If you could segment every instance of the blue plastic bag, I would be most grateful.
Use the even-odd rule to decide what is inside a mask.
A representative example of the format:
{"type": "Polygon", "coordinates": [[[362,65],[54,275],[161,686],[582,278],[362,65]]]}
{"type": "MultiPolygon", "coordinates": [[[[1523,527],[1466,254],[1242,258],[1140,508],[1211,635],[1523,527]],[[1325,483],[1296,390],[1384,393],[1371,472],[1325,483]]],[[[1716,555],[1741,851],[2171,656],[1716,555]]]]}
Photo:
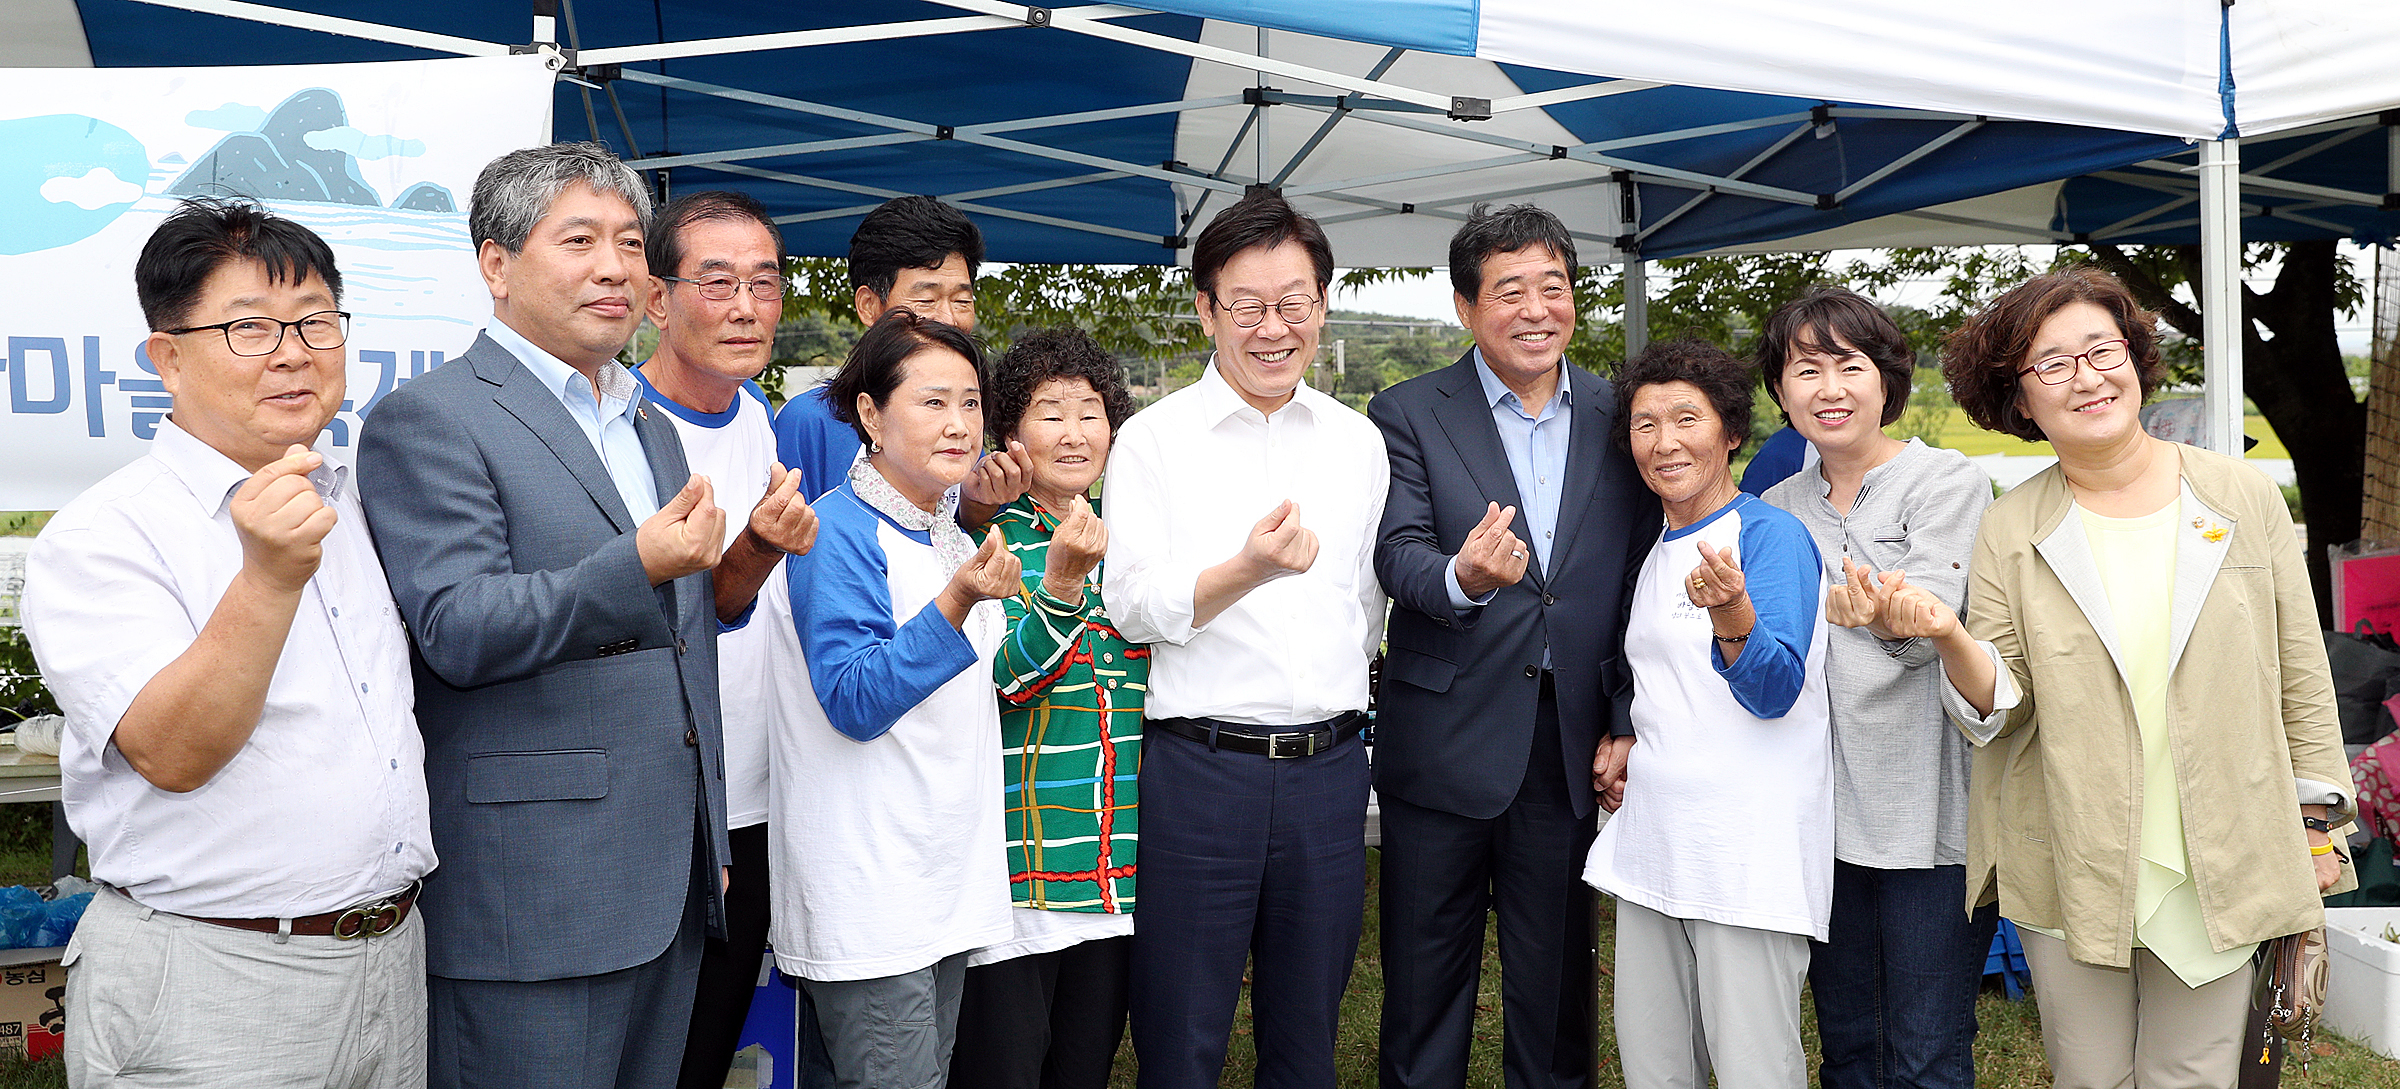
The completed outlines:
{"type": "Polygon", "coordinates": [[[90,891],[44,903],[45,916],[33,944],[40,947],[63,947],[72,936],[84,912],[94,896],[90,891]]]}
{"type": "Polygon", "coordinates": [[[45,903],[35,891],[25,886],[0,887],[0,949],[39,947],[38,934],[47,915],[45,903]]]}

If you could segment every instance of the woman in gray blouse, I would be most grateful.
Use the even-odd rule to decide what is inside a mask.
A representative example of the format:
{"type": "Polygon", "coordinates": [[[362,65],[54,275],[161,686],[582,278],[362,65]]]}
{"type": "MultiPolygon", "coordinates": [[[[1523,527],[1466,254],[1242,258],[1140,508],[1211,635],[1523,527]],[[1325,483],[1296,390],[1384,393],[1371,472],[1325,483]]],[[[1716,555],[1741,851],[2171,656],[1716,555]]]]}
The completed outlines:
{"type": "Polygon", "coordinates": [[[1817,462],[1767,490],[1763,498],[1799,517],[1815,539],[1827,567],[1828,680],[1834,757],[1836,863],[1829,941],[1813,946],[1809,977],[1820,1025],[1824,1089],[1972,1089],[1975,1000],[1997,915],[1988,907],[1969,918],[1963,911],[1969,745],[1943,716],[1940,659],[1929,641],[1893,639],[1874,622],[1877,603],[1905,580],[1936,593],[1955,608],[1963,601],[1978,522],[1991,500],[1990,480],[1957,452],[1894,439],[1882,432],[1905,408],[1916,358],[1898,327],[1866,298],[1839,288],[1815,288],[1779,309],[1766,324],[1757,359],[1767,387],[1793,427],[1818,451],[1817,462]]]}

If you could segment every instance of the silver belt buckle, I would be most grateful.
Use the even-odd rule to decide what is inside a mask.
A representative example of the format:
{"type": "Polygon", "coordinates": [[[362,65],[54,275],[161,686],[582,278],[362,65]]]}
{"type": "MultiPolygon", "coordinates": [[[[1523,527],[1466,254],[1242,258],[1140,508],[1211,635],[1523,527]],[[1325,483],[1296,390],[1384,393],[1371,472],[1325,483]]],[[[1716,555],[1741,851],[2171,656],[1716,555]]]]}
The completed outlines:
{"type": "MultiPolygon", "coordinates": [[[[1270,759],[1288,759],[1312,756],[1320,751],[1318,743],[1320,734],[1317,729],[1305,731],[1271,735],[1268,755],[1270,759]],[[1284,743],[1288,740],[1298,741],[1297,751],[1286,751],[1284,743]]],[[[1327,730],[1324,735],[1330,737],[1331,731],[1327,730]]]]}

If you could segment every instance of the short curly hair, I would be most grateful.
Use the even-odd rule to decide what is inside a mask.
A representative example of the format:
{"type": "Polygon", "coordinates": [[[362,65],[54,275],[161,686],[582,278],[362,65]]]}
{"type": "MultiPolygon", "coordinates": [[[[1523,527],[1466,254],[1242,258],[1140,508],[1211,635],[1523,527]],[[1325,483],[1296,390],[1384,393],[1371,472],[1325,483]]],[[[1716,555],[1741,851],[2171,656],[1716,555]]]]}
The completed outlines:
{"type": "Polygon", "coordinates": [[[2092,265],[2080,265],[2031,278],[1992,301],[1945,338],[1942,367],[1953,399],[1977,426],[2028,441],[2046,441],[2046,434],[2019,408],[2020,369],[2031,363],[2032,343],[2042,324],[2059,311],[2078,302],[2095,304],[2111,314],[2127,344],[2138,375],[2141,396],[2145,403],[2163,381],[2165,367],[2160,358],[2155,313],[2144,309],[2119,279],[2092,265]]]}
{"type": "Polygon", "coordinates": [[[1014,437],[1036,389],[1050,379],[1083,379],[1101,399],[1112,435],[1135,411],[1123,366],[1080,327],[1067,326],[1033,332],[1019,339],[991,365],[984,390],[987,431],[1000,444],[1014,437]]]}
{"type": "Polygon", "coordinates": [[[1767,392],[1789,423],[1790,409],[1781,400],[1780,382],[1795,353],[1834,354],[1836,338],[1862,353],[1877,368],[1885,392],[1880,424],[1885,427],[1899,420],[1907,408],[1917,354],[1894,321],[1870,300],[1844,288],[1817,285],[1777,309],[1764,324],[1755,358],[1767,392]]]}
{"type": "MultiPolygon", "coordinates": [[[[1653,343],[1621,366],[1613,385],[1619,412],[1629,414],[1633,396],[1644,386],[1682,381],[1702,390],[1728,433],[1740,440],[1728,453],[1738,453],[1750,436],[1756,378],[1752,369],[1723,348],[1698,338],[1681,338],[1653,343]]],[[[1617,441],[1622,449],[1630,450],[1630,417],[1617,431],[1617,441]]]]}

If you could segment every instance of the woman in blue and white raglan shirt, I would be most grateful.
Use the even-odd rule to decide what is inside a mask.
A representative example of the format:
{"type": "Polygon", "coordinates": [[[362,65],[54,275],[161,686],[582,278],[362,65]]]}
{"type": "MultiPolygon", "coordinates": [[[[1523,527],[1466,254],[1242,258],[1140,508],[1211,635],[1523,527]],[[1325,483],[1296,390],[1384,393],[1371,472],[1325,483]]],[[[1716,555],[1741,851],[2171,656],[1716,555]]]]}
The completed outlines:
{"type": "Polygon", "coordinates": [[[1006,627],[999,597],[1022,591],[1017,561],[993,534],[979,550],[956,524],[954,491],[983,451],[981,355],[972,338],[952,327],[894,309],[867,331],[832,382],[835,411],[858,429],[869,453],[851,465],[847,480],[814,503],[820,530],[807,563],[787,565],[791,605],[823,725],[793,719],[773,738],[773,944],[780,967],[802,978],[814,1004],[839,1087],[939,1086],[947,1069],[968,951],[1011,939],[1012,925],[1000,775],[1000,720],[989,664],[1006,627]]]}
{"type": "Polygon", "coordinates": [[[1735,488],[1728,461],[1748,435],[1754,375],[1713,344],[1677,340],[1653,346],[1624,365],[1615,385],[1635,461],[1666,510],[1667,528],[1640,569],[1624,646],[1633,681],[1633,742],[1622,781],[1597,783],[1613,813],[1591,850],[1584,880],[1617,898],[1615,983],[1618,1047],[1629,1089],[1706,1086],[1712,1067],[1722,1089],[1802,1089],[1806,1082],[1799,1001],[1812,939],[1826,938],[1832,875],[1832,782],[1817,548],[1797,518],[1735,488]]]}

